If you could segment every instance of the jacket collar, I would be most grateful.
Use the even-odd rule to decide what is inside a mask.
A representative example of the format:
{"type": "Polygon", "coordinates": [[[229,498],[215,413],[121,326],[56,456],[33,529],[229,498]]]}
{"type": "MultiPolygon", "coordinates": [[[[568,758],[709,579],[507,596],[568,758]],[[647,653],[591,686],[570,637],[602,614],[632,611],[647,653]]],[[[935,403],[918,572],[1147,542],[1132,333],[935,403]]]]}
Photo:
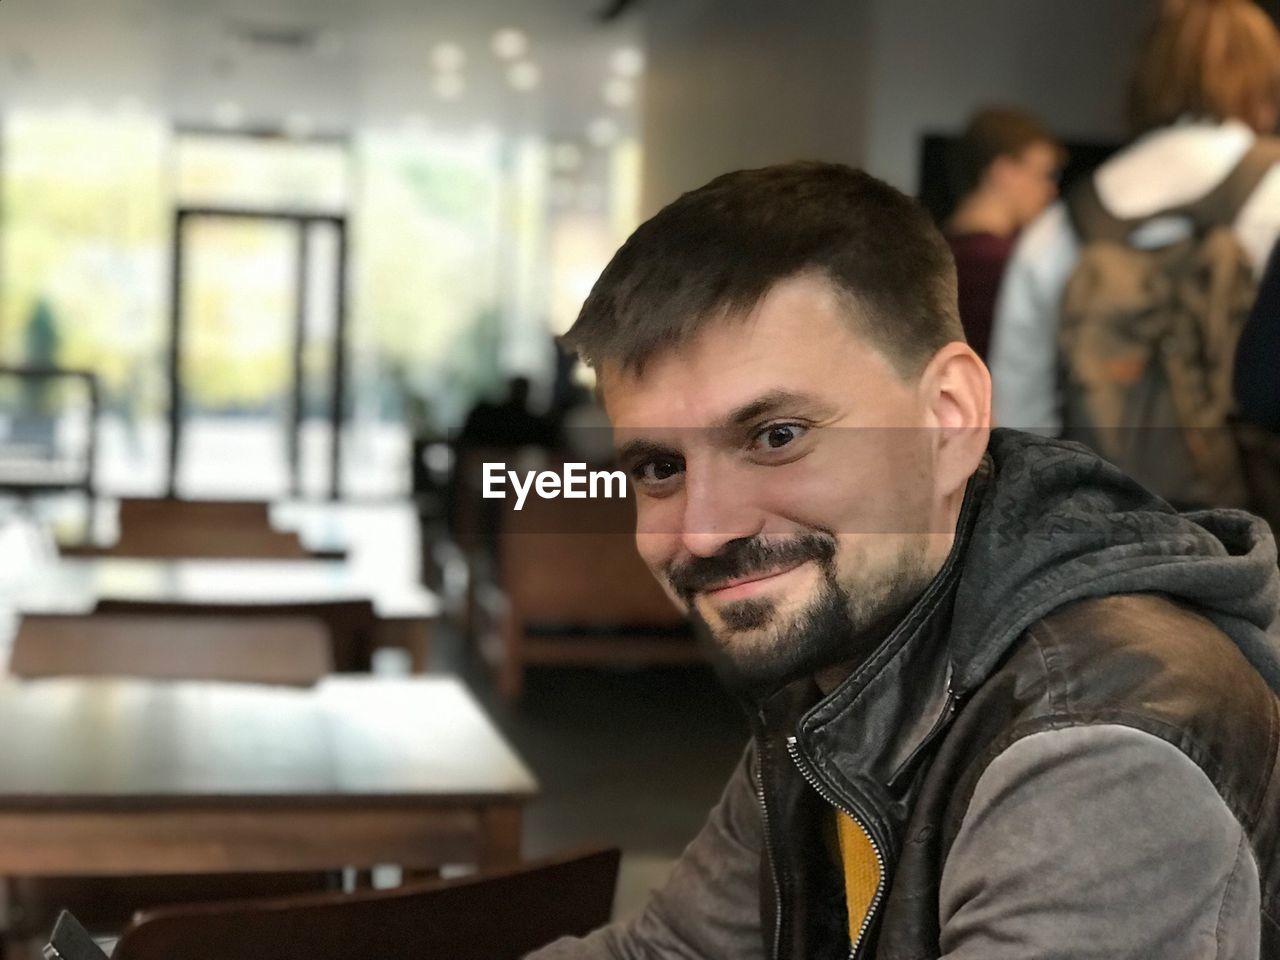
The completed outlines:
{"type": "Polygon", "coordinates": [[[964,557],[986,486],[991,482],[993,467],[988,455],[969,481],[956,530],[956,539],[945,563],[910,610],[864,664],[827,696],[818,700],[817,688],[809,678],[787,686],[762,704],[762,716],[769,727],[794,730],[801,749],[818,765],[838,770],[846,780],[880,792],[897,784],[914,767],[913,760],[944,727],[956,705],[950,686],[952,668],[947,641],[956,591],[964,565],[964,557]]]}

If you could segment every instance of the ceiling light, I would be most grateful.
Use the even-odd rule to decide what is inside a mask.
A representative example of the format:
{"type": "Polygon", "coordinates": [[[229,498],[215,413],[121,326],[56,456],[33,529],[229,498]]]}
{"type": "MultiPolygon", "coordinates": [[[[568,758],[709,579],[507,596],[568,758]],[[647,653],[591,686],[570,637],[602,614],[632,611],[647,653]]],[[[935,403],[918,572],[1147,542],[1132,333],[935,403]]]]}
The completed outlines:
{"type": "Polygon", "coordinates": [[[514,28],[504,28],[497,31],[492,37],[492,47],[494,54],[502,59],[513,60],[520,58],[527,52],[529,44],[527,36],[519,30],[514,28]]]}
{"type": "Polygon", "coordinates": [[[600,117],[590,122],[587,128],[587,138],[594,145],[602,148],[610,146],[616,142],[620,133],[618,125],[611,117],[600,117]]]}
{"type": "Polygon", "coordinates": [[[603,88],[603,97],[606,103],[617,108],[623,108],[631,106],[635,99],[635,88],[631,80],[623,77],[615,77],[606,81],[603,88]]]}
{"type": "Polygon", "coordinates": [[[521,61],[511,65],[507,75],[510,85],[517,90],[526,91],[534,89],[539,85],[541,78],[541,71],[537,64],[530,61],[521,61]]]}
{"type": "Polygon", "coordinates": [[[433,48],[431,56],[432,62],[436,69],[442,73],[455,73],[465,65],[466,59],[465,53],[461,47],[455,43],[445,42],[437,45],[433,48]]]}
{"type": "Polygon", "coordinates": [[[464,78],[458,73],[442,73],[433,78],[432,87],[436,96],[442,100],[451,101],[459,99],[465,91],[466,85],[464,78]]]}
{"type": "Polygon", "coordinates": [[[213,119],[216,126],[225,129],[240,127],[244,121],[244,109],[238,102],[231,100],[224,100],[217,103],[213,110],[213,119]]]}
{"type": "Polygon", "coordinates": [[[610,64],[613,71],[623,77],[637,77],[643,72],[645,63],[644,55],[637,47],[625,47],[615,50],[610,59],[610,64]]]}

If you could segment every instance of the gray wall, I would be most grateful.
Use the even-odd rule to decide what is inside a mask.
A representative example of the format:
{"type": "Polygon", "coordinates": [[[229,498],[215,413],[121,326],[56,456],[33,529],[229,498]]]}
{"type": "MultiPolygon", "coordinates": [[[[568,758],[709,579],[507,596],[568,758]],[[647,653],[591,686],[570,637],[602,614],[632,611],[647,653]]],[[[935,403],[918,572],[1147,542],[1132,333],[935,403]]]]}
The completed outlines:
{"type": "Polygon", "coordinates": [[[726,170],[803,157],[817,157],[859,164],[907,190],[915,190],[918,140],[922,132],[955,129],[975,106],[992,101],[1020,104],[1036,112],[1060,134],[1091,139],[1122,137],[1124,89],[1134,50],[1151,7],[1149,0],[810,0],[649,0],[645,7],[649,65],[645,104],[644,213],[650,213],[679,194],[726,170]]]}
{"type": "Polygon", "coordinates": [[[865,153],[869,56],[866,0],[652,0],[646,4],[648,63],[644,105],[644,185],[641,210],[648,215],[679,194],[725,171],[802,158],[819,157],[857,163],[865,153]]]}
{"type": "Polygon", "coordinates": [[[907,191],[916,189],[917,144],[922,131],[955,130],[976,106],[990,102],[1010,103],[1034,111],[1060,135],[1089,139],[1121,139],[1125,135],[1124,100],[1135,52],[1152,7],[1136,0],[1014,0],[873,0],[871,90],[865,166],[907,191]]]}

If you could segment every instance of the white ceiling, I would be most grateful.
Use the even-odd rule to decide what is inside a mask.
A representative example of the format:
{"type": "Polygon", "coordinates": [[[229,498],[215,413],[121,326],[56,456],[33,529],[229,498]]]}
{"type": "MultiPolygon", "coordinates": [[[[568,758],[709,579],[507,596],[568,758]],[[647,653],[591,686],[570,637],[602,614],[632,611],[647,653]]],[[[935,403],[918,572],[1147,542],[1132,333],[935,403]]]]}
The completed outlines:
{"type": "Polygon", "coordinates": [[[240,105],[247,126],[276,127],[290,114],[304,114],[319,131],[343,132],[359,125],[393,124],[414,117],[445,128],[481,125],[537,130],[555,138],[582,139],[591,120],[609,115],[624,129],[635,124],[635,109],[607,105],[603,93],[615,50],[641,44],[641,25],[633,13],[606,24],[598,16],[605,0],[112,0],[11,0],[0,5],[0,108],[77,103],[105,110],[130,105],[158,110],[182,125],[211,126],[218,103],[240,105]],[[493,33],[503,27],[516,27],[530,38],[528,58],[539,66],[541,81],[533,91],[517,92],[505,79],[509,66],[490,49],[493,33]],[[433,91],[433,49],[440,43],[458,44],[467,56],[461,72],[467,89],[456,101],[442,101],[433,91]]]}

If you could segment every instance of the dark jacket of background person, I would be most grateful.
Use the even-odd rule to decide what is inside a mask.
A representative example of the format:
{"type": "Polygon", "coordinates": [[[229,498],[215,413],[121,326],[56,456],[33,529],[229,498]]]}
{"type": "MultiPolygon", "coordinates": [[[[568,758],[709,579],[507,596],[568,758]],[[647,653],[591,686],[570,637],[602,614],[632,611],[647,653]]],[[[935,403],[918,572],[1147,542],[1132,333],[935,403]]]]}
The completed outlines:
{"type": "Polygon", "coordinates": [[[1256,301],[1240,337],[1234,369],[1234,389],[1238,409],[1241,419],[1280,433],[1280,244],[1270,254],[1256,301]]]}
{"type": "Polygon", "coordinates": [[[1188,960],[1212,956],[1225,960],[1280,956],[1280,702],[1280,648],[1266,633],[1280,595],[1274,542],[1260,520],[1232,510],[1182,516],[1079,446],[998,429],[968,490],[952,554],[927,591],[866,664],[823,700],[805,679],[758,705],[755,738],[706,825],[642,914],[579,941],[564,940],[533,955],[539,960],[574,958],[763,958],[814,960],[850,956],[841,873],[821,840],[820,824],[835,804],[864,822],[883,861],[882,880],[856,957],[1021,960],[1032,957],[1188,960]]]}

